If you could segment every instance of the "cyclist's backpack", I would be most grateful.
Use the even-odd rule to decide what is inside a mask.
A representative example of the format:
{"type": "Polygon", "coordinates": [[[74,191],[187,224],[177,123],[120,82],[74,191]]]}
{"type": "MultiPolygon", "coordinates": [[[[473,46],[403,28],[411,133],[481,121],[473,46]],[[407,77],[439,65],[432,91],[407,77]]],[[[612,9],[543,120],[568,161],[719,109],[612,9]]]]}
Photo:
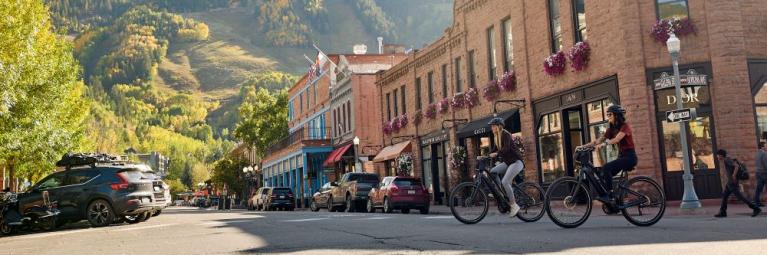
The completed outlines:
{"type": "Polygon", "coordinates": [[[736,159],[735,160],[735,161],[738,165],[738,169],[736,175],[737,179],[742,180],[747,180],[749,179],[749,175],[746,167],[743,163],[736,159]]]}

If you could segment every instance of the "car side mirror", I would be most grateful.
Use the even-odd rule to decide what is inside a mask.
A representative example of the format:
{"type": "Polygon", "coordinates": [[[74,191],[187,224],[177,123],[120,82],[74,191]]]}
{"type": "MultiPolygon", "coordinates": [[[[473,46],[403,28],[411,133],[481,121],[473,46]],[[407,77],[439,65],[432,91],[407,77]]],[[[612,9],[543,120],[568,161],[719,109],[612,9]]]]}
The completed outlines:
{"type": "Polygon", "coordinates": [[[331,182],[330,185],[333,186],[338,186],[338,183],[336,182],[331,182]]]}

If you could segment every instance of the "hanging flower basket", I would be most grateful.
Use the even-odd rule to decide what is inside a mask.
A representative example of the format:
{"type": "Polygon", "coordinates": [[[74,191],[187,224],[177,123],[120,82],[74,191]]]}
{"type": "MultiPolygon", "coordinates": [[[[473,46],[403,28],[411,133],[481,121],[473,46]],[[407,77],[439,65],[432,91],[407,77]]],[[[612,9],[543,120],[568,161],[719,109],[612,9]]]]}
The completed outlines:
{"type": "Polygon", "coordinates": [[[405,114],[404,114],[395,119],[396,123],[397,121],[398,129],[404,129],[407,125],[409,121],[408,120],[408,116],[405,114]]]}
{"type": "Polygon", "coordinates": [[[670,36],[669,37],[669,33],[674,33],[678,37],[682,37],[690,34],[694,34],[696,30],[695,26],[689,18],[678,19],[676,18],[672,18],[670,19],[666,19],[658,20],[653,26],[651,31],[651,35],[656,41],[666,45],[666,42],[670,36]]]}
{"type": "Polygon", "coordinates": [[[437,111],[441,114],[447,113],[449,109],[450,99],[448,98],[443,98],[437,103],[436,108],[437,106],[437,111]]]}
{"type": "Polygon", "coordinates": [[[383,123],[383,133],[386,135],[388,135],[392,133],[392,131],[391,122],[387,121],[383,123]]]}
{"type": "Polygon", "coordinates": [[[458,93],[457,95],[456,93],[450,101],[450,104],[453,109],[453,111],[456,111],[461,108],[464,108],[466,103],[465,101],[465,97],[463,93],[458,93]]]}
{"type": "Polygon", "coordinates": [[[413,122],[416,126],[420,124],[422,120],[423,116],[423,115],[422,111],[416,111],[413,116],[413,122]]]}
{"type": "Polygon", "coordinates": [[[499,92],[500,92],[500,88],[495,82],[491,82],[486,86],[488,87],[483,88],[483,97],[488,101],[493,101],[498,98],[499,92]]]}
{"type": "Polygon", "coordinates": [[[510,72],[505,72],[501,78],[500,82],[498,82],[498,86],[501,90],[506,91],[512,91],[516,88],[517,82],[517,80],[516,75],[514,71],[508,71],[510,72]]]}
{"type": "Polygon", "coordinates": [[[549,75],[553,76],[557,76],[563,74],[565,69],[566,59],[565,55],[562,51],[558,51],[558,52],[546,58],[544,62],[544,71],[549,75]]]}
{"type": "Polygon", "coordinates": [[[464,101],[465,107],[472,108],[477,105],[479,104],[479,98],[478,93],[476,88],[472,87],[465,93],[464,97],[464,101]]]}
{"type": "Polygon", "coordinates": [[[580,71],[584,70],[588,65],[590,57],[590,47],[587,41],[578,42],[569,50],[568,57],[570,61],[570,65],[573,69],[573,72],[580,71]]]}
{"type": "Polygon", "coordinates": [[[451,168],[456,169],[457,169],[463,166],[465,162],[467,156],[466,155],[466,150],[465,148],[461,146],[457,146],[457,147],[452,148],[449,153],[450,159],[450,164],[451,168]]]}
{"type": "Polygon", "coordinates": [[[396,116],[395,119],[390,120],[388,125],[391,127],[392,133],[395,133],[399,131],[399,126],[396,116]]]}
{"type": "Polygon", "coordinates": [[[425,117],[432,119],[436,118],[436,113],[437,113],[435,104],[431,104],[427,106],[424,112],[425,117]]]}
{"type": "Polygon", "coordinates": [[[396,159],[397,165],[397,175],[400,176],[411,176],[411,172],[413,167],[412,160],[412,155],[409,153],[403,153],[396,159]]]}

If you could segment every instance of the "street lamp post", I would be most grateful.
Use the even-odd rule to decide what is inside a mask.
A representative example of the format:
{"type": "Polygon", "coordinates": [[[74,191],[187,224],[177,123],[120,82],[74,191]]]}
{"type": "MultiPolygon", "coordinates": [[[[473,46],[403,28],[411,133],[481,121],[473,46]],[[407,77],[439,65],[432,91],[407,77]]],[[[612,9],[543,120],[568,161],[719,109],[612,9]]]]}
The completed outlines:
{"type": "Polygon", "coordinates": [[[355,161],[355,172],[362,172],[362,168],[361,164],[359,160],[359,156],[358,149],[360,141],[359,137],[355,136],[353,140],[354,147],[355,151],[354,155],[355,161]]]}
{"type": "MultiPolygon", "coordinates": [[[[695,191],[693,180],[693,176],[691,172],[691,167],[689,151],[689,147],[687,139],[687,121],[680,121],[680,137],[683,155],[684,172],[683,176],[684,186],[684,192],[680,209],[694,209],[701,208],[701,204],[695,191]]],[[[683,106],[681,92],[680,71],[679,73],[678,61],[680,54],[680,41],[672,32],[667,42],[667,46],[673,62],[674,80],[677,110],[682,110],[683,106]]]]}

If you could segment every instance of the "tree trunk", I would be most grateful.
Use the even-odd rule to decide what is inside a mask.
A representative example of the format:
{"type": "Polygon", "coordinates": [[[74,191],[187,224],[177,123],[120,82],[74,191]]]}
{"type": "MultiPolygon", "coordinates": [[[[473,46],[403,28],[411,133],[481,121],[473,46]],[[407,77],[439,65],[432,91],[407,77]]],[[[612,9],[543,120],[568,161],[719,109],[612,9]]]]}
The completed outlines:
{"type": "Polygon", "coordinates": [[[8,164],[8,171],[9,173],[7,177],[9,181],[9,185],[12,192],[17,192],[18,186],[18,184],[15,177],[15,167],[13,163],[9,163],[11,164],[8,164]]]}

